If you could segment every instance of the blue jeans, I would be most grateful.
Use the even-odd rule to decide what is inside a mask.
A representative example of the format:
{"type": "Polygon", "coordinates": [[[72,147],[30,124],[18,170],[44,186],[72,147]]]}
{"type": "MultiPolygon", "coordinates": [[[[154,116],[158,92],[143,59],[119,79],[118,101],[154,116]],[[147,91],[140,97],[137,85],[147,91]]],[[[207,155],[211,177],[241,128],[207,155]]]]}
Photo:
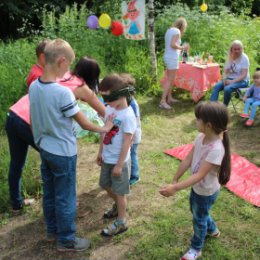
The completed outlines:
{"type": "Polygon", "coordinates": [[[138,144],[133,144],[131,147],[130,151],[131,161],[131,174],[130,179],[139,179],[139,169],[138,152],[138,144]]]}
{"type": "Polygon", "coordinates": [[[219,97],[219,92],[223,90],[224,90],[224,102],[223,102],[227,107],[231,98],[231,93],[235,91],[235,89],[240,88],[246,88],[248,85],[249,81],[247,80],[242,80],[242,81],[232,84],[225,86],[223,81],[218,81],[220,82],[216,83],[212,91],[210,99],[212,101],[217,101],[219,97]]]}
{"type": "Polygon", "coordinates": [[[43,185],[43,210],[47,228],[47,232],[56,234],[57,238],[60,243],[66,243],[75,239],[76,226],[75,222],[76,210],[76,169],[77,155],[71,157],[55,155],[42,150],[40,152],[42,162],[41,166],[41,170],[43,185]]]}
{"type": "Polygon", "coordinates": [[[213,205],[217,198],[219,191],[215,192],[213,195],[209,196],[204,196],[196,194],[192,188],[190,195],[190,208],[193,215],[193,226],[194,234],[191,240],[191,247],[198,251],[202,249],[204,245],[205,238],[207,234],[208,233],[212,233],[216,231],[217,227],[214,221],[210,215],[209,216],[209,211],[213,205]]]}
{"type": "Polygon", "coordinates": [[[259,100],[252,98],[247,98],[245,102],[244,112],[245,114],[249,114],[249,109],[252,104],[252,106],[251,111],[249,119],[254,120],[254,116],[255,117],[258,106],[260,106],[260,100],[259,100]]]}
{"type": "Polygon", "coordinates": [[[10,197],[13,210],[14,209],[18,209],[22,208],[23,200],[21,193],[21,177],[22,173],[25,163],[28,151],[29,145],[38,150],[34,143],[32,132],[30,127],[27,123],[14,113],[10,111],[8,114],[5,127],[7,135],[9,145],[10,157],[10,162],[8,180],[10,197]]]}

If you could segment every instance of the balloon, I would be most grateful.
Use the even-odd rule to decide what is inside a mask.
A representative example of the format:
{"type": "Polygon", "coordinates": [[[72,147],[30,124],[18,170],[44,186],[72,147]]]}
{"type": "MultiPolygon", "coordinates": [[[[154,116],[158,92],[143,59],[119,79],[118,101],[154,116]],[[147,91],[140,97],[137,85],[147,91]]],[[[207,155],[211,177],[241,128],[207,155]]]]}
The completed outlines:
{"type": "Polygon", "coordinates": [[[111,27],[111,31],[113,35],[118,36],[122,35],[124,30],[123,27],[122,23],[119,21],[113,21],[111,27]]]}
{"type": "Polygon", "coordinates": [[[206,12],[208,8],[207,4],[203,3],[200,7],[200,9],[202,12],[206,12]]]}
{"type": "Polygon", "coordinates": [[[96,29],[98,26],[98,20],[97,16],[93,15],[90,15],[87,20],[87,21],[86,25],[91,29],[96,29]]]}
{"type": "Polygon", "coordinates": [[[99,21],[99,26],[105,29],[109,28],[111,24],[111,19],[108,14],[103,13],[99,18],[98,23],[99,21]]]}

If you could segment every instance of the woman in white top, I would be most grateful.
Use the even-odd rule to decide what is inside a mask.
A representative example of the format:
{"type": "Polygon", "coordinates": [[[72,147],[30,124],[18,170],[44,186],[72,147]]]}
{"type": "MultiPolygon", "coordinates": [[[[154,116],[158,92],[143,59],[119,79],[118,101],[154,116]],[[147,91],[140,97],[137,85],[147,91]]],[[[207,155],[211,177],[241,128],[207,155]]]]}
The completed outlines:
{"type": "Polygon", "coordinates": [[[179,68],[179,59],[180,51],[183,51],[184,49],[188,49],[188,45],[181,46],[181,38],[186,29],[187,25],[186,19],[181,17],[176,20],[172,27],[168,29],[165,35],[165,44],[164,61],[167,71],[167,80],[162,84],[163,92],[159,107],[165,109],[171,109],[170,103],[171,104],[177,101],[172,97],[172,91],[171,87],[173,83],[176,76],[177,69],[179,68]]]}
{"type": "Polygon", "coordinates": [[[217,101],[219,96],[219,92],[223,90],[224,92],[224,103],[227,107],[231,98],[231,93],[235,91],[236,89],[240,88],[244,88],[248,86],[250,77],[249,74],[249,61],[248,56],[244,53],[243,49],[243,45],[241,41],[236,40],[231,43],[228,53],[227,60],[224,67],[223,79],[215,85],[211,94],[210,101],[217,101]]]}

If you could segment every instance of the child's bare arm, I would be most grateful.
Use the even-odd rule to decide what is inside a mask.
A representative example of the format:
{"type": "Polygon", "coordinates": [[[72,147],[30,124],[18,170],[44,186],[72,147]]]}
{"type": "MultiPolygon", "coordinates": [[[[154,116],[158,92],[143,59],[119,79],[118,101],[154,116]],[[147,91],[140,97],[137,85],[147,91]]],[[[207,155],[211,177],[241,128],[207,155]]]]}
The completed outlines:
{"type": "Polygon", "coordinates": [[[179,167],[173,179],[173,183],[177,183],[179,179],[180,178],[181,178],[186,171],[190,168],[193,156],[194,150],[194,146],[191,151],[189,153],[181,163],[179,166],[179,167]]]}
{"type": "Polygon", "coordinates": [[[105,126],[101,127],[95,124],[88,120],[82,111],[80,111],[73,116],[73,117],[75,120],[83,129],[95,132],[104,133],[109,132],[113,126],[113,122],[114,116],[108,117],[107,123],[106,121],[105,126]]]}
{"type": "Polygon", "coordinates": [[[210,163],[205,161],[201,166],[196,174],[194,174],[187,179],[178,183],[171,184],[166,186],[162,187],[159,192],[164,196],[169,197],[167,196],[172,196],[178,191],[194,185],[196,183],[203,179],[209,172],[214,166],[214,164],[210,163]]]}
{"type": "Polygon", "coordinates": [[[102,163],[102,156],[103,144],[104,134],[102,134],[100,138],[99,151],[98,150],[97,163],[100,167],[102,163]]]}
{"type": "Polygon", "coordinates": [[[119,159],[113,170],[113,175],[115,176],[119,176],[121,175],[123,164],[124,166],[125,159],[132,143],[133,134],[128,133],[124,133],[123,140],[123,144],[120,155],[119,159]]]}

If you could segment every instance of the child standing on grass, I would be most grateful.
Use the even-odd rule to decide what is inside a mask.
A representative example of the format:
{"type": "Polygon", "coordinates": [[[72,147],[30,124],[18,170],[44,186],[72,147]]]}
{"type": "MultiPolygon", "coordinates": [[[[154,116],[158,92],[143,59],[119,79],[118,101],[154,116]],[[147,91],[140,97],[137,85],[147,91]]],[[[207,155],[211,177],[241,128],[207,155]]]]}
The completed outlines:
{"type": "Polygon", "coordinates": [[[134,88],[129,86],[119,74],[112,74],[103,79],[100,85],[99,90],[106,104],[108,105],[106,110],[105,119],[109,116],[114,114],[114,128],[101,139],[97,162],[101,167],[101,171],[99,185],[106,190],[108,194],[114,201],[113,207],[104,213],[104,218],[112,218],[117,217],[114,223],[110,226],[102,230],[101,235],[106,236],[113,236],[126,231],[128,228],[126,220],[127,199],[127,195],[130,191],[129,179],[130,177],[130,149],[133,136],[136,130],[136,119],[133,110],[129,105],[134,88]]]}
{"type": "Polygon", "coordinates": [[[254,120],[257,110],[258,106],[260,106],[260,72],[259,70],[255,72],[253,76],[254,84],[248,89],[243,98],[243,100],[245,103],[244,109],[244,113],[242,114],[239,115],[244,118],[248,118],[248,119],[245,124],[247,126],[252,126],[254,122],[254,120]],[[249,110],[250,106],[252,106],[251,110],[251,114],[249,114],[249,110]]]}
{"type": "Polygon", "coordinates": [[[44,51],[45,57],[45,66],[43,75],[32,83],[29,90],[31,125],[35,144],[40,149],[41,162],[41,170],[43,185],[43,210],[47,228],[47,241],[55,241],[57,238],[57,250],[62,252],[65,251],[82,251],[87,249],[90,244],[89,240],[81,238],[75,237],[76,227],[75,221],[76,211],[76,168],[77,152],[76,135],[74,129],[73,119],[78,122],[83,129],[104,133],[109,131],[113,127],[112,118],[108,118],[106,125],[102,128],[92,123],[85,118],[84,114],[80,111],[72,91],[56,83],[56,78],[61,77],[68,71],[70,65],[74,59],[74,52],[70,45],[65,41],[60,39],[56,39],[47,44],[44,51]]]}
{"type": "Polygon", "coordinates": [[[35,50],[37,59],[37,63],[33,65],[27,78],[27,87],[29,88],[31,83],[43,74],[44,65],[45,65],[44,49],[46,45],[49,41],[50,40],[46,39],[38,43],[35,50]]]}
{"type": "Polygon", "coordinates": [[[193,217],[193,226],[194,234],[191,240],[191,247],[180,260],[194,260],[202,255],[202,250],[206,236],[217,237],[221,234],[209,212],[217,198],[220,189],[220,185],[224,185],[229,181],[230,175],[230,152],[229,139],[227,130],[228,118],[227,108],[222,104],[215,102],[200,102],[195,108],[195,112],[197,128],[200,133],[195,140],[193,148],[181,163],[173,179],[172,183],[161,188],[159,192],[164,196],[173,196],[178,191],[192,186],[190,197],[190,206],[193,217]],[[189,167],[191,167],[192,176],[185,180],[179,182],[179,180],[189,167]]]}
{"type": "MultiPolygon", "coordinates": [[[[131,163],[131,165],[130,186],[135,185],[140,180],[139,171],[138,149],[138,147],[141,141],[141,135],[142,133],[141,128],[140,111],[139,106],[136,100],[133,95],[131,100],[130,105],[134,112],[136,119],[137,128],[134,134],[133,141],[132,145],[130,149],[131,163]]],[[[129,74],[123,73],[119,75],[124,78],[124,79],[128,85],[129,86],[135,86],[135,79],[129,74]]]]}

